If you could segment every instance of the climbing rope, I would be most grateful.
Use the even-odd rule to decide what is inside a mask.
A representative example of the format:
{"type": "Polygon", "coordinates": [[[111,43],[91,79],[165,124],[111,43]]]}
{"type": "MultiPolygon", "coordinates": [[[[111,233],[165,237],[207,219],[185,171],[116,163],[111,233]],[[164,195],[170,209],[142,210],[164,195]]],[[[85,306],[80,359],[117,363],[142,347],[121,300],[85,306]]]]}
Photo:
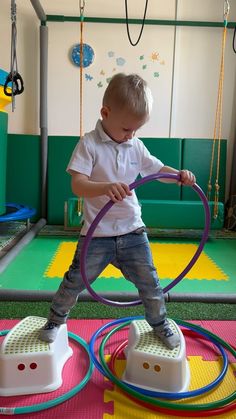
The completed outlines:
{"type": "MultiPolygon", "coordinates": [[[[80,0],[80,29],[80,91],[79,95],[80,99],[80,140],[84,139],[83,138],[83,30],[84,16],[85,0],[80,0]]],[[[78,211],[78,216],[81,216],[83,212],[83,198],[79,196],[78,201],[78,206],[77,213],[78,211]]]]}
{"type": "Polygon", "coordinates": [[[126,25],[127,33],[129,41],[132,46],[136,46],[139,42],[141,38],[145,23],[146,15],[148,4],[148,0],[146,0],[145,8],[144,11],[144,15],[143,17],[141,29],[138,37],[137,41],[134,43],[131,38],[129,28],[128,8],[128,0],[125,0],[125,9],[126,21],[126,25]]]}
{"type": "Polygon", "coordinates": [[[7,77],[4,86],[4,95],[12,97],[12,112],[15,108],[15,96],[21,94],[24,90],[24,85],[23,80],[21,76],[18,72],[17,58],[16,51],[17,34],[16,17],[16,4],[15,0],[11,0],[11,19],[12,23],[11,40],[11,57],[10,72],[7,77]],[[11,92],[7,89],[12,86],[11,92]]]}
{"type": "Polygon", "coordinates": [[[84,13],[85,1],[80,0],[80,137],[82,140],[83,136],[83,29],[84,17],[84,13]]]}
{"type": "Polygon", "coordinates": [[[230,7],[228,0],[225,0],[224,5],[224,26],[223,31],[221,53],[220,74],[218,87],[218,91],[216,111],[215,120],[213,140],[212,149],[212,153],[210,167],[210,172],[209,176],[207,196],[208,200],[211,200],[212,186],[212,182],[213,168],[215,157],[216,142],[218,141],[217,146],[216,169],[216,174],[214,188],[215,186],[214,201],[214,210],[213,215],[214,219],[217,219],[218,215],[219,189],[220,190],[219,180],[220,164],[221,138],[222,128],[223,101],[223,92],[224,72],[225,52],[227,29],[227,25],[230,7]]]}

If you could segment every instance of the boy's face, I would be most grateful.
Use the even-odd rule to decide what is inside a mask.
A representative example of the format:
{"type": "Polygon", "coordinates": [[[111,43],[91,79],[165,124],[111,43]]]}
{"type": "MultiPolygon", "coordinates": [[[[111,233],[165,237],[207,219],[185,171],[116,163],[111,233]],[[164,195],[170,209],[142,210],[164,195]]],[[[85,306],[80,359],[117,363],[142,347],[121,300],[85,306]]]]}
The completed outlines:
{"type": "Polygon", "coordinates": [[[122,143],[127,141],[131,139],[135,136],[136,131],[142,127],[148,120],[148,116],[142,117],[143,118],[138,118],[124,111],[118,111],[110,108],[104,105],[101,110],[102,122],[103,128],[109,137],[113,140],[118,143],[122,143]]]}

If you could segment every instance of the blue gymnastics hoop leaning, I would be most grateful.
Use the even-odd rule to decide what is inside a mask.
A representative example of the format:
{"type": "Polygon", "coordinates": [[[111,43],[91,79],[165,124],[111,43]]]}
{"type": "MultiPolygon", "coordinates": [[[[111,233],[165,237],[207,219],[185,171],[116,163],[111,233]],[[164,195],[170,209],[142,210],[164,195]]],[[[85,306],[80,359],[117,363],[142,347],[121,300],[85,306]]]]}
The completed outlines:
{"type": "MultiPolygon", "coordinates": [[[[94,232],[98,224],[108,211],[114,204],[114,203],[111,199],[99,212],[92,223],[87,233],[81,250],[80,267],[81,274],[85,285],[87,289],[93,298],[98,301],[108,305],[114,306],[127,307],[142,304],[141,300],[126,302],[120,302],[112,301],[98,295],[91,287],[86,274],[86,259],[88,248],[94,232]]],[[[200,255],[207,240],[210,226],[210,211],[207,199],[201,188],[196,183],[192,187],[197,193],[201,199],[204,207],[205,217],[205,226],[201,240],[197,250],[188,264],[180,274],[167,286],[163,290],[164,294],[167,292],[179,283],[196,262],[200,255]]],[[[180,176],[177,174],[172,174],[168,173],[162,174],[157,173],[142,178],[129,185],[130,190],[131,190],[153,180],[164,179],[172,179],[180,182],[180,176]]]]}

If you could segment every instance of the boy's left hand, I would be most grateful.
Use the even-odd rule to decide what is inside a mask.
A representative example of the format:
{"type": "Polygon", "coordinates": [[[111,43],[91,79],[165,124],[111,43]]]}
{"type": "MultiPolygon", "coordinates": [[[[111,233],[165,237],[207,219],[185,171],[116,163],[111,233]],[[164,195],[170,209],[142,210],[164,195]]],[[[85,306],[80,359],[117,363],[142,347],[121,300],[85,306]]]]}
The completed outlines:
{"type": "Polygon", "coordinates": [[[178,173],[180,174],[180,183],[184,185],[187,185],[192,186],[195,182],[196,184],[196,178],[194,174],[191,171],[187,170],[182,170],[178,173]]]}

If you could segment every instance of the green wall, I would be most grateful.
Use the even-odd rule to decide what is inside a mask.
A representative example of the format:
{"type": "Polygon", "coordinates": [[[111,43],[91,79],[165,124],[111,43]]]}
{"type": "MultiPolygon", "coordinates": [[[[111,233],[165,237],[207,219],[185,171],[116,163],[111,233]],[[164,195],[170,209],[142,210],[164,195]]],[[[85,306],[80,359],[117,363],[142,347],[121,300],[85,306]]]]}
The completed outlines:
{"type": "Polygon", "coordinates": [[[8,134],[7,163],[6,197],[7,201],[16,203],[35,208],[37,212],[34,219],[39,219],[41,216],[41,180],[40,173],[41,175],[40,160],[40,137],[36,135],[30,135],[8,134]]]}
{"type": "MultiPolygon", "coordinates": [[[[142,138],[145,145],[151,153],[162,161],[167,165],[173,167],[177,169],[181,169],[182,163],[182,139],[171,139],[167,138],[163,139],[147,138],[142,138]]],[[[177,200],[181,198],[181,190],[176,185],[163,183],[155,181],[150,182],[141,186],[137,189],[137,195],[139,199],[160,199],[177,200]]]]}
{"type": "MultiPolygon", "coordinates": [[[[182,163],[183,167],[188,169],[195,173],[197,178],[197,182],[202,188],[207,195],[207,187],[209,178],[211,157],[212,155],[212,149],[213,141],[208,139],[188,139],[183,140],[183,161],[182,163]]],[[[223,138],[220,145],[220,164],[219,183],[220,187],[219,194],[219,201],[224,202],[225,196],[225,179],[226,163],[227,145],[227,141],[223,138]]],[[[191,188],[187,188],[183,187],[181,199],[184,200],[194,200],[198,199],[197,195],[191,188]]],[[[215,146],[213,167],[212,188],[212,192],[214,192],[215,175],[216,171],[217,159],[217,143],[215,146]]],[[[214,193],[212,193],[211,199],[214,200],[214,193]]]]}
{"type": "MultiPolygon", "coordinates": [[[[48,224],[63,224],[64,220],[62,216],[64,211],[64,202],[68,200],[69,197],[73,196],[70,186],[71,181],[70,176],[66,172],[66,168],[73,150],[79,138],[77,137],[67,137],[49,136],[48,159],[48,224]]],[[[181,166],[181,140],[179,139],[174,140],[168,139],[154,139],[147,138],[143,139],[144,143],[150,150],[153,154],[164,160],[166,155],[167,164],[180,168],[181,166]],[[169,152],[170,148],[173,152],[169,152]]],[[[164,199],[180,199],[180,188],[177,188],[176,185],[165,185],[165,184],[153,181],[148,184],[139,187],[137,191],[139,199],[145,199],[150,196],[154,199],[161,197],[164,199]]]]}
{"type": "Polygon", "coordinates": [[[71,179],[70,175],[66,173],[66,169],[73,150],[78,141],[78,137],[49,136],[48,141],[48,224],[64,224],[64,204],[67,199],[73,195],[71,191],[71,179]]]}
{"type": "MultiPolygon", "coordinates": [[[[6,200],[33,207],[37,209],[37,218],[40,218],[41,214],[40,143],[40,137],[36,135],[28,135],[8,134],[6,195],[6,200]]],[[[151,152],[162,160],[168,165],[178,168],[188,168],[196,174],[198,184],[206,193],[209,174],[212,149],[212,139],[167,139],[143,138],[144,143],[151,152]]],[[[79,137],[49,136],[48,141],[48,199],[47,218],[48,224],[64,224],[64,203],[73,196],[71,189],[71,178],[66,172],[66,168],[73,150],[79,137]]],[[[179,201],[194,201],[199,200],[198,195],[191,188],[165,184],[154,181],[141,186],[137,190],[137,194],[142,203],[148,200],[168,200],[174,204],[179,201]]],[[[225,186],[226,152],[227,141],[223,139],[221,143],[220,180],[220,201],[224,202],[225,186]]],[[[155,217],[159,209],[154,205],[152,209],[155,217]]],[[[151,211],[148,206],[145,211],[148,219],[151,211]]]]}

